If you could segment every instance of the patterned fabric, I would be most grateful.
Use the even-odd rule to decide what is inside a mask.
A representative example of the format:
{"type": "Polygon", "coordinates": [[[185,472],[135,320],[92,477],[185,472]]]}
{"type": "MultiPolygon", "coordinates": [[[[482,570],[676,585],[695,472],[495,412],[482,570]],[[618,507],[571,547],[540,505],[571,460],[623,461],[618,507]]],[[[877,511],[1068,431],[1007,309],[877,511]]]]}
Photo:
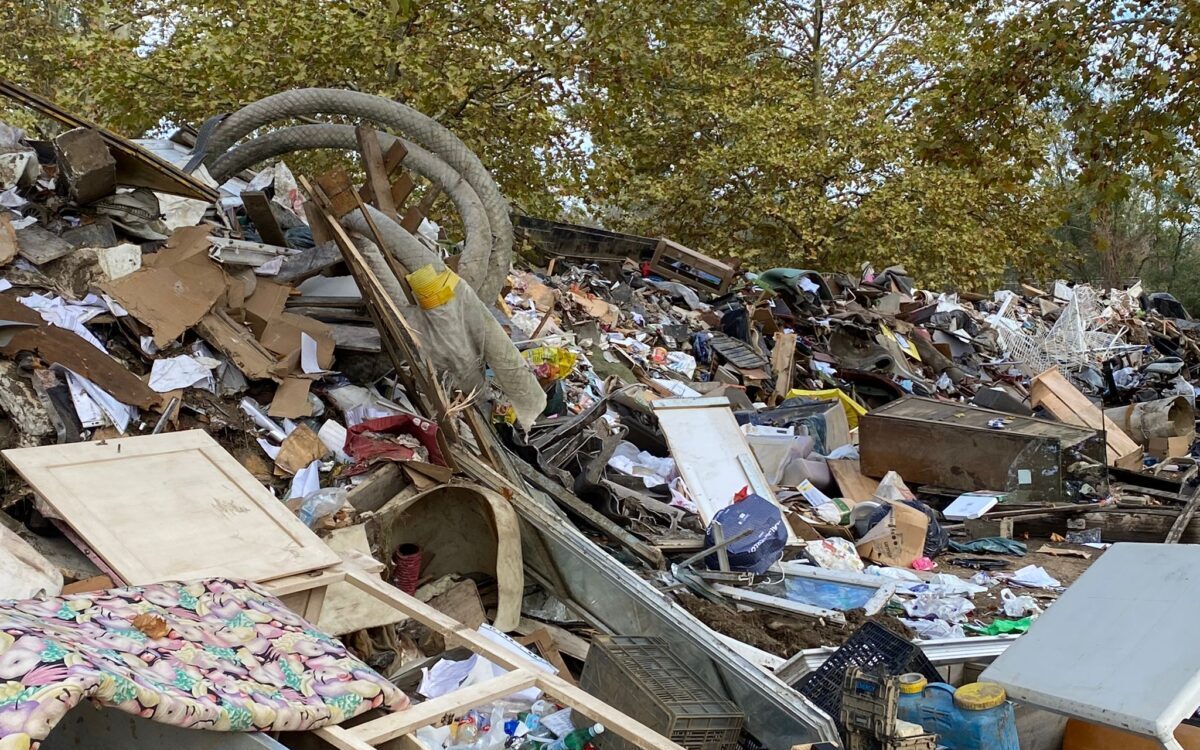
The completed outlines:
{"type": "Polygon", "coordinates": [[[340,642],[318,630],[255,585],[220,578],[190,583],[165,583],[38,600],[0,601],[0,750],[35,748],[68,710],[86,698],[140,716],[176,726],[225,731],[293,731],[336,724],[375,707],[407,708],[407,696],[351,654],[340,642]],[[134,618],[145,613],[164,620],[142,628],[162,637],[151,637],[134,625],[134,618]]]}

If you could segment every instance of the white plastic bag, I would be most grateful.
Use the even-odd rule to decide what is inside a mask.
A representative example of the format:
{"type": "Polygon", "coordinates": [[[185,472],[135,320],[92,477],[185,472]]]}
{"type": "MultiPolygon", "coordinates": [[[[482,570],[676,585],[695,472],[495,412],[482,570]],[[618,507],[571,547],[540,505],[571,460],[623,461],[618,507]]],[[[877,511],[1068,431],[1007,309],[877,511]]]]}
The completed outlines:
{"type": "Polygon", "coordinates": [[[1001,589],[1000,595],[1003,603],[1003,611],[1010,618],[1018,619],[1033,615],[1041,615],[1042,609],[1033,597],[1027,595],[1017,596],[1008,589],[1001,589]]]}

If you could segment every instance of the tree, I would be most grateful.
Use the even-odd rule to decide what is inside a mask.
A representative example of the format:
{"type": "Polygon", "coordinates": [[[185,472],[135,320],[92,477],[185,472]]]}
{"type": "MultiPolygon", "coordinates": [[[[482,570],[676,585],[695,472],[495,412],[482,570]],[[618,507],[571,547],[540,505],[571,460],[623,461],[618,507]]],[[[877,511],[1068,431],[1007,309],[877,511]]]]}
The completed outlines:
{"type": "Polygon", "coordinates": [[[286,89],[311,86],[346,87],[400,100],[438,118],[478,152],[515,203],[535,213],[556,214],[559,200],[556,186],[572,182],[580,158],[575,136],[555,110],[564,78],[585,51],[581,23],[595,10],[585,3],[558,4],[549,0],[472,0],[426,5],[398,0],[110,0],[104,3],[27,3],[22,0],[0,0],[6,22],[0,32],[0,45],[18,51],[0,66],[0,74],[38,89],[67,107],[124,133],[137,135],[167,123],[198,125],[208,117],[286,89]],[[61,6],[91,7],[90,15],[59,13],[61,6]]]}
{"type": "Polygon", "coordinates": [[[589,129],[595,145],[587,182],[596,212],[630,230],[669,235],[709,253],[743,256],[760,267],[781,264],[854,271],[860,262],[903,263],[924,282],[981,286],[997,279],[1006,266],[1040,266],[1057,206],[1036,174],[1046,142],[1045,123],[1035,112],[1014,113],[1014,124],[986,140],[974,136],[970,111],[948,126],[935,115],[945,80],[968,62],[971,37],[988,33],[981,21],[992,9],[989,3],[898,2],[885,0],[712,0],[659,4],[645,26],[631,25],[617,56],[590,64],[579,85],[584,93],[571,112],[589,129]]]}

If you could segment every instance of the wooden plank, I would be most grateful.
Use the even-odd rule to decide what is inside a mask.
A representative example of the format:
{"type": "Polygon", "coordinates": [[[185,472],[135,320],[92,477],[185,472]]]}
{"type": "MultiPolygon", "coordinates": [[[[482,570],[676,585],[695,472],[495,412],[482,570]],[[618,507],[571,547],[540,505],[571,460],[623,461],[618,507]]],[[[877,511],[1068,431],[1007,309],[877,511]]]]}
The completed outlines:
{"type": "Polygon", "coordinates": [[[408,152],[401,138],[394,138],[391,144],[383,156],[383,162],[386,175],[390,177],[396,174],[401,170],[403,161],[408,156],[408,152]]]}
{"type": "Polygon", "coordinates": [[[401,736],[425,726],[445,724],[467,709],[479,706],[532,687],[537,683],[535,673],[525,670],[516,670],[500,676],[438,697],[413,706],[403,711],[389,714],[353,727],[349,731],[354,737],[371,745],[378,745],[401,736]]]}
{"type": "Polygon", "coordinates": [[[404,205],[415,188],[415,182],[408,173],[403,173],[392,183],[391,190],[391,194],[393,205],[399,207],[404,205]]]}
{"type": "Polygon", "coordinates": [[[359,125],[355,131],[363,166],[366,176],[366,182],[369,186],[373,204],[384,214],[394,220],[398,219],[396,207],[392,200],[391,187],[380,144],[377,131],[369,126],[359,125]]]}
{"type": "Polygon", "coordinates": [[[1178,542],[1187,528],[1198,507],[1200,507],[1200,486],[1197,486],[1192,492],[1164,540],[1165,544],[1173,544],[1178,542]]]}
{"type": "Polygon", "coordinates": [[[418,204],[409,208],[401,221],[401,226],[410,233],[416,233],[422,221],[426,216],[441,192],[434,186],[430,185],[418,204]]]}
{"type": "Polygon", "coordinates": [[[314,243],[319,246],[327,243],[333,241],[332,235],[328,231],[323,222],[318,220],[320,209],[310,200],[303,203],[306,218],[312,233],[314,243]]]}
{"type": "Polygon", "coordinates": [[[1033,378],[1030,389],[1031,403],[1035,406],[1042,406],[1061,422],[1104,432],[1107,446],[1107,460],[1110,465],[1127,465],[1132,458],[1141,458],[1141,446],[1125,433],[1116,423],[1104,416],[1103,410],[1095,405],[1064,377],[1056,366],[1033,378]]]}
{"type": "MultiPolygon", "coordinates": [[[[348,175],[344,169],[335,169],[316,177],[315,182],[321,189],[326,201],[324,209],[329,211],[337,220],[357,207],[357,194],[354,190],[348,175]]],[[[311,196],[313,191],[307,190],[311,196]]]]}
{"type": "Polygon", "coordinates": [[[99,441],[6,450],[2,455],[73,530],[128,584],[139,585],[171,580],[225,577],[262,581],[337,564],[339,557],[210,436],[198,430],[99,441]]]}
{"type": "Polygon", "coordinates": [[[272,211],[269,199],[263,191],[246,191],[241,194],[243,205],[250,220],[265,244],[281,247],[287,247],[286,239],[272,211]]]}
{"type": "Polygon", "coordinates": [[[540,630],[544,630],[549,634],[558,650],[563,653],[581,661],[586,661],[591,645],[588,641],[563,628],[522,617],[516,630],[519,634],[528,635],[540,630]]]}
{"type": "MultiPolygon", "coordinates": [[[[376,750],[373,746],[356,737],[346,728],[342,726],[332,726],[314,730],[314,734],[338,750],[376,750]]],[[[400,750],[432,750],[411,733],[400,737],[396,740],[400,750]]]]}
{"type": "Polygon", "coordinates": [[[773,392],[770,397],[770,402],[773,406],[785,398],[787,393],[791,390],[791,384],[793,380],[797,337],[795,333],[781,333],[775,333],[774,346],[772,353],[771,364],[776,376],[773,392]]]}

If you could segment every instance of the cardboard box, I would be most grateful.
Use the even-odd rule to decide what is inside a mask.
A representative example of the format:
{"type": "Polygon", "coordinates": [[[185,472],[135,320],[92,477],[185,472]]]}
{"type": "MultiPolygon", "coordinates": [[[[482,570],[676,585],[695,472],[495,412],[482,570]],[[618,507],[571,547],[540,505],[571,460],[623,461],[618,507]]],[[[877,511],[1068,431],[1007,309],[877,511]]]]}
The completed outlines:
{"type": "Polygon", "coordinates": [[[856,546],[861,557],[880,565],[910,568],[913,561],[922,556],[929,520],[921,511],[901,503],[890,503],[893,510],[885,519],[867,532],[856,546]]]}
{"type": "Polygon", "coordinates": [[[1189,455],[1191,446],[1195,440],[1195,433],[1186,436],[1163,438],[1151,438],[1148,443],[1147,452],[1152,456],[1161,460],[1172,458],[1177,458],[1189,455]]]}

